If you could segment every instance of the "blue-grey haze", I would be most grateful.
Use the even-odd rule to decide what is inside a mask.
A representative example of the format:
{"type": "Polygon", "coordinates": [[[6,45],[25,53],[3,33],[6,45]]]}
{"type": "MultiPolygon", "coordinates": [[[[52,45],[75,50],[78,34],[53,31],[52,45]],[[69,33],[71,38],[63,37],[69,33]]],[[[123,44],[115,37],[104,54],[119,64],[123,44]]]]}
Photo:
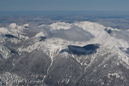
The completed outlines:
{"type": "Polygon", "coordinates": [[[129,0],[0,0],[0,11],[56,11],[58,10],[65,11],[63,10],[72,11],[70,10],[75,11],[129,11],[129,0]]]}

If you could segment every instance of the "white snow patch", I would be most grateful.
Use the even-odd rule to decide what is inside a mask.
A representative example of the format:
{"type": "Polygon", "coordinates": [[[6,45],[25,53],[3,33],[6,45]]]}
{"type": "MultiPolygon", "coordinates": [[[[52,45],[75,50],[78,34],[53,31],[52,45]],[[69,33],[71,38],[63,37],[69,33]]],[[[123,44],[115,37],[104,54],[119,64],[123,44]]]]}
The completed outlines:
{"type": "Polygon", "coordinates": [[[43,32],[40,32],[36,34],[35,37],[38,37],[45,36],[43,32]]]}
{"type": "Polygon", "coordinates": [[[1,45],[0,46],[0,53],[4,59],[10,58],[9,57],[9,50],[5,47],[1,45]]]}

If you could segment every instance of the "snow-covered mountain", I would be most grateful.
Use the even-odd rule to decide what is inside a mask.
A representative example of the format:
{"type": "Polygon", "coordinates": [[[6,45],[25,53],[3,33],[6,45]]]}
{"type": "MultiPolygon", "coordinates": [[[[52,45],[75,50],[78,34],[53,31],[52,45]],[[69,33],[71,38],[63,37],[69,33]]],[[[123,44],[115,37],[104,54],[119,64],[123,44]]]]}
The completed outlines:
{"type": "Polygon", "coordinates": [[[0,27],[0,71],[1,69],[0,76],[0,82],[5,86],[13,86],[19,84],[23,84],[27,83],[30,86],[33,84],[27,81],[35,82],[35,86],[43,86],[41,85],[48,86],[129,86],[129,80],[128,82],[129,76],[129,43],[128,38],[129,30],[120,30],[116,28],[107,27],[95,22],[83,21],[81,22],[66,23],[64,22],[58,22],[47,25],[44,24],[36,27],[35,30],[31,30],[32,25],[26,24],[20,26],[14,23],[11,24],[6,27],[0,27]],[[17,81],[18,83],[14,83],[17,81]]]}

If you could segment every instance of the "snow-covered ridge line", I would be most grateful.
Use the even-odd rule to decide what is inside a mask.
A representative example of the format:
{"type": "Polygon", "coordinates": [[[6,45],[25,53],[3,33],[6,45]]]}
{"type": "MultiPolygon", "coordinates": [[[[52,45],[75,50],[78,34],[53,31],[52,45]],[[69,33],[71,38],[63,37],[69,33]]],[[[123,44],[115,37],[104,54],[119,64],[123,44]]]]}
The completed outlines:
{"type": "Polygon", "coordinates": [[[15,44],[19,43],[22,41],[19,39],[25,39],[25,40],[29,38],[26,36],[24,36],[24,30],[28,28],[25,28],[29,26],[29,24],[25,24],[21,26],[20,26],[15,23],[10,23],[12,24],[7,25],[7,27],[0,27],[0,54],[2,57],[0,58],[7,59],[10,57],[10,51],[7,46],[6,48],[4,45],[4,43],[5,45],[7,41],[8,41],[15,44]]]}
{"type": "MultiPolygon", "coordinates": [[[[114,51],[112,52],[117,53],[119,52],[120,55],[123,55],[124,51],[123,53],[119,48],[121,47],[125,49],[129,47],[128,41],[127,43],[126,40],[122,39],[119,39],[113,36],[111,36],[104,30],[106,29],[114,31],[120,31],[120,30],[116,28],[106,27],[100,24],[95,22],[83,21],[81,22],[67,23],[63,22],[59,22],[53,23],[49,25],[44,25],[38,26],[44,28],[44,26],[46,26],[50,27],[51,30],[60,30],[62,29],[67,30],[72,28],[70,27],[76,26],[83,29],[84,30],[89,32],[96,37],[90,40],[91,41],[83,42],[73,42],[73,43],[67,40],[64,41],[67,43],[63,43],[62,39],[60,39],[60,40],[56,38],[54,39],[46,39],[48,40],[43,43],[39,42],[38,43],[33,45],[29,47],[35,46],[34,45],[37,46],[41,45],[39,46],[45,45],[49,51],[50,56],[54,56],[53,53],[54,55],[53,51],[57,51],[58,49],[60,50],[64,48],[66,48],[66,46],[70,44],[71,46],[71,44],[76,45],[83,46],[87,44],[95,44],[97,43],[104,47],[109,48],[111,50],[113,49],[114,51]],[[56,44],[56,45],[54,44],[55,42],[56,44]]],[[[45,35],[41,32],[39,33],[34,37],[44,36],[45,35]]],[[[29,49],[27,50],[22,50],[25,51],[30,51],[35,49],[33,49],[27,48],[29,49]]],[[[122,58],[127,63],[129,63],[129,62],[128,62],[122,58]]],[[[36,50],[36,47],[35,48],[36,50]]]]}
{"type": "MultiPolygon", "coordinates": [[[[44,26],[50,27],[51,32],[52,31],[55,30],[59,30],[63,29],[66,30],[70,29],[74,26],[79,27],[76,29],[80,29],[80,28],[90,33],[95,37],[89,41],[83,41],[85,42],[79,41],[74,41],[66,40],[59,38],[49,38],[44,41],[38,41],[38,38],[45,35],[43,31],[38,33],[34,36],[29,39],[30,38],[26,36],[25,37],[23,32],[26,28],[24,27],[29,27],[29,25],[27,24],[20,26],[19,26],[14,23],[10,24],[7,28],[2,27],[0,31],[1,34],[12,34],[21,38],[25,38],[26,40],[30,39],[29,40],[33,42],[33,43],[25,47],[19,47],[18,50],[20,52],[31,52],[36,49],[38,50],[41,49],[53,59],[53,57],[57,55],[62,49],[66,49],[68,45],[84,46],[88,44],[100,44],[104,49],[104,47],[108,48],[114,52],[115,53],[119,51],[119,54],[123,56],[123,52],[118,48],[122,47],[125,51],[128,47],[129,49],[129,45],[127,41],[123,39],[119,39],[114,36],[110,36],[105,30],[105,28],[109,29],[113,31],[119,31],[119,30],[115,28],[115,29],[110,27],[106,27],[100,24],[95,22],[84,21],[80,22],[68,23],[63,22],[59,22],[53,23],[49,25],[42,25],[38,27],[42,27],[43,30],[44,28],[44,26]],[[35,40],[37,41],[34,41],[35,40]]],[[[128,63],[127,60],[125,60],[122,58],[127,63],[128,63]]],[[[15,41],[17,40],[12,40],[15,41]]],[[[124,58],[126,59],[128,58],[124,58]]],[[[127,56],[124,56],[125,57],[127,56]]]]}
{"type": "MultiPolygon", "coordinates": [[[[11,42],[17,43],[18,41],[18,39],[26,39],[24,40],[28,39],[28,37],[24,35],[24,30],[28,29],[25,27],[29,27],[29,24],[25,24],[21,26],[20,26],[15,23],[12,23],[6,27],[0,27],[0,36],[1,34],[0,40],[1,38],[4,42],[4,38],[1,36],[3,36],[7,34],[12,35],[18,38],[17,40],[15,39],[11,39],[11,42]]],[[[1,42],[2,42],[2,41],[1,40],[1,42]]]]}
{"type": "Polygon", "coordinates": [[[24,27],[28,27],[29,25],[30,24],[25,24],[21,26],[20,26],[15,23],[12,23],[6,27],[0,27],[0,33],[6,34],[9,33],[15,34],[20,33],[18,34],[23,33],[23,30],[27,29],[24,27]]]}

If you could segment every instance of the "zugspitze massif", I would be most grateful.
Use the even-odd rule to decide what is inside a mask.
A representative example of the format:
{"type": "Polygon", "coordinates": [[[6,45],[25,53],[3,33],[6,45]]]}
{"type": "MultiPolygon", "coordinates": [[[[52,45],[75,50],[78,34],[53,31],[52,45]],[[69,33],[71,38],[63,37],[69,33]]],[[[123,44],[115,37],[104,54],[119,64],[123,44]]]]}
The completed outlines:
{"type": "Polygon", "coordinates": [[[99,23],[95,22],[86,21],[66,22],[58,21],[53,23],[45,24],[28,23],[24,24],[10,23],[5,26],[0,27],[0,86],[128,86],[129,84],[129,39],[128,41],[129,35],[129,29],[120,29],[113,27],[105,26],[99,23]]]}

